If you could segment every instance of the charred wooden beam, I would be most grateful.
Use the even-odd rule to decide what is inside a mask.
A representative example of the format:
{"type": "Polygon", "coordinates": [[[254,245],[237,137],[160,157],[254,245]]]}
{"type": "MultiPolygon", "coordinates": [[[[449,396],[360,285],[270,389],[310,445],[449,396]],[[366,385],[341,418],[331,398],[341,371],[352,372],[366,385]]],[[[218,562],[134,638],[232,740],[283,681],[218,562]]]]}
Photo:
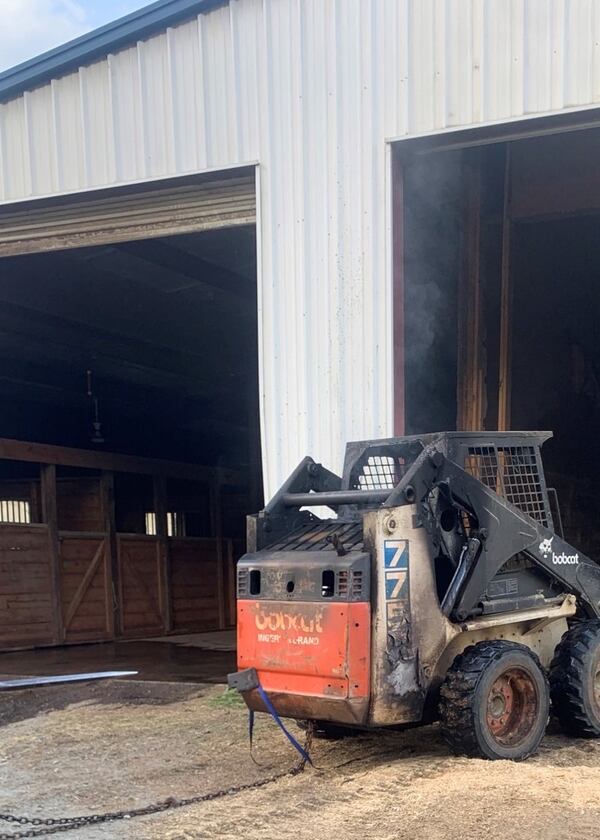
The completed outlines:
{"type": "Polygon", "coordinates": [[[216,479],[222,484],[245,484],[246,478],[242,472],[227,468],[215,468],[193,464],[107,452],[102,452],[1,438],[0,443],[0,460],[14,460],[62,466],[78,467],[103,471],[120,472],[149,475],[158,475],[213,483],[216,479]]]}

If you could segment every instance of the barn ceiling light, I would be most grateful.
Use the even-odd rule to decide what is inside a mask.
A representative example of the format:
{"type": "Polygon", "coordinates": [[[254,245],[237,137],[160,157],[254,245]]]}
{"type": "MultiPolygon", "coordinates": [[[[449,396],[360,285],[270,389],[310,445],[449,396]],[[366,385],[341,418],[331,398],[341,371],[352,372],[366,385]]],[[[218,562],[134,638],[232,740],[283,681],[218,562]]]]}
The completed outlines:
{"type": "Polygon", "coordinates": [[[105,441],[102,431],[102,424],[99,415],[99,401],[93,390],[93,375],[92,371],[88,369],[87,372],[87,394],[91,401],[93,408],[92,430],[91,441],[94,444],[103,444],[105,441]]]}

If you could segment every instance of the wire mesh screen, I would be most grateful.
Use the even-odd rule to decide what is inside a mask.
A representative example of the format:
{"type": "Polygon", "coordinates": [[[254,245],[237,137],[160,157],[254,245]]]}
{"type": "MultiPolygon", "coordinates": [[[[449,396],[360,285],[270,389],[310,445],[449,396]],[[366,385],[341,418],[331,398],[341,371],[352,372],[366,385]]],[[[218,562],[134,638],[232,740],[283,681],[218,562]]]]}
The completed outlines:
{"type": "Polygon", "coordinates": [[[400,463],[398,459],[391,456],[377,455],[370,455],[363,465],[360,472],[354,489],[366,490],[387,489],[392,490],[398,483],[401,477],[403,464],[400,463]]]}
{"type": "Polygon", "coordinates": [[[549,520],[544,493],[542,487],[536,448],[531,446],[498,447],[490,446],[469,447],[468,454],[465,464],[465,470],[525,513],[545,526],[549,525],[549,520]]]}

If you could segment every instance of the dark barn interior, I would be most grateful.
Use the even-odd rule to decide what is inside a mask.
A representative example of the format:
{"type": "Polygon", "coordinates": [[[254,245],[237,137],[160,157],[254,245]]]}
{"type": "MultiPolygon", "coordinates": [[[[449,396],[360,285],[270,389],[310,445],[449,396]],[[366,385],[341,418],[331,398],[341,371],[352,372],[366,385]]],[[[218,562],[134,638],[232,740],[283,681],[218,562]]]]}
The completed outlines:
{"type": "Polygon", "coordinates": [[[219,629],[233,625],[233,567],[244,545],[245,515],[261,504],[256,315],[256,239],[254,226],[243,225],[189,234],[0,259],[0,634],[0,648],[219,629]]]}
{"type": "Polygon", "coordinates": [[[548,429],[555,435],[543,448],[548,481],[558,492],[566,539],[593,557],[600,553],[599,502],[595,488],[600,452],[596,434],[600,412],[600,346],[598,328],[600,313],[600,173],[594,163],[600,150],[600,133],[596,128],[460,147],[457,141],[445,148],[414,144],[408,149],[398,149],[395,173],[402,184],[404,248],[401,258],[404,308],[406,432],[419,432],[446,429],[548,429]]]}
{"type": "Polygon", "coordinates": [[[517,427],[531,428],[535,424],[554,431],[555,438],[546,445],[545,461],[552,485],[556,487],[565,512],[565,524],[573,543],[595,556],[600,555],[600,536],[597,525],[600,504],[597,498],[597,477],[600,466],[600,445],[596,436],[600,420],[600,298],[598,286],[600,274],[600,214],[585,215],[580,217],[522,224],[516,227],[514,239],[515,269],[512,369],[512,422],[517,427]]]}
{"type": "Polygon", "coordinates": [[[256,402],[252,349],[255,345],[256,264],[254,227],[242,227],[165,238],[7,258],[0,262],[0,357],[2,361],[0,435],[84,448],[93,445],[94,398],[98,403],[104,445],[108,450],[208,464],[225,463],[236,466],[248,462],[249,400],[256,402]]]}

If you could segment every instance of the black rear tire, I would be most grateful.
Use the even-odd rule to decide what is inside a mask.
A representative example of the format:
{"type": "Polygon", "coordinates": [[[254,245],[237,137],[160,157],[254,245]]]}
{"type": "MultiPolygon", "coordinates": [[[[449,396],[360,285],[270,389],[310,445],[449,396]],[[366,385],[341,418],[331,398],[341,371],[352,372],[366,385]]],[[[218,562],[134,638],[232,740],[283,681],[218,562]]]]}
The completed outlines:
{"type": "Polygon", "coordinates": [[[572,736],[592,738],[600,736],[600,620],[588,620],[577,624],[565,633],[556,649],[549,675],[552,709],[565,733],[572,736]]]}
{"type": "Polygon", "coordinates": [[[528,647],[503,640],[483,641],[465,649],[454,661],[440,689],[439,714],[444,738],[455,753],[494,760],[499,759],[522,760],[536,752],[544,735],[549,713],[549,693],[547,680],[536,655],[528,647]]]}

